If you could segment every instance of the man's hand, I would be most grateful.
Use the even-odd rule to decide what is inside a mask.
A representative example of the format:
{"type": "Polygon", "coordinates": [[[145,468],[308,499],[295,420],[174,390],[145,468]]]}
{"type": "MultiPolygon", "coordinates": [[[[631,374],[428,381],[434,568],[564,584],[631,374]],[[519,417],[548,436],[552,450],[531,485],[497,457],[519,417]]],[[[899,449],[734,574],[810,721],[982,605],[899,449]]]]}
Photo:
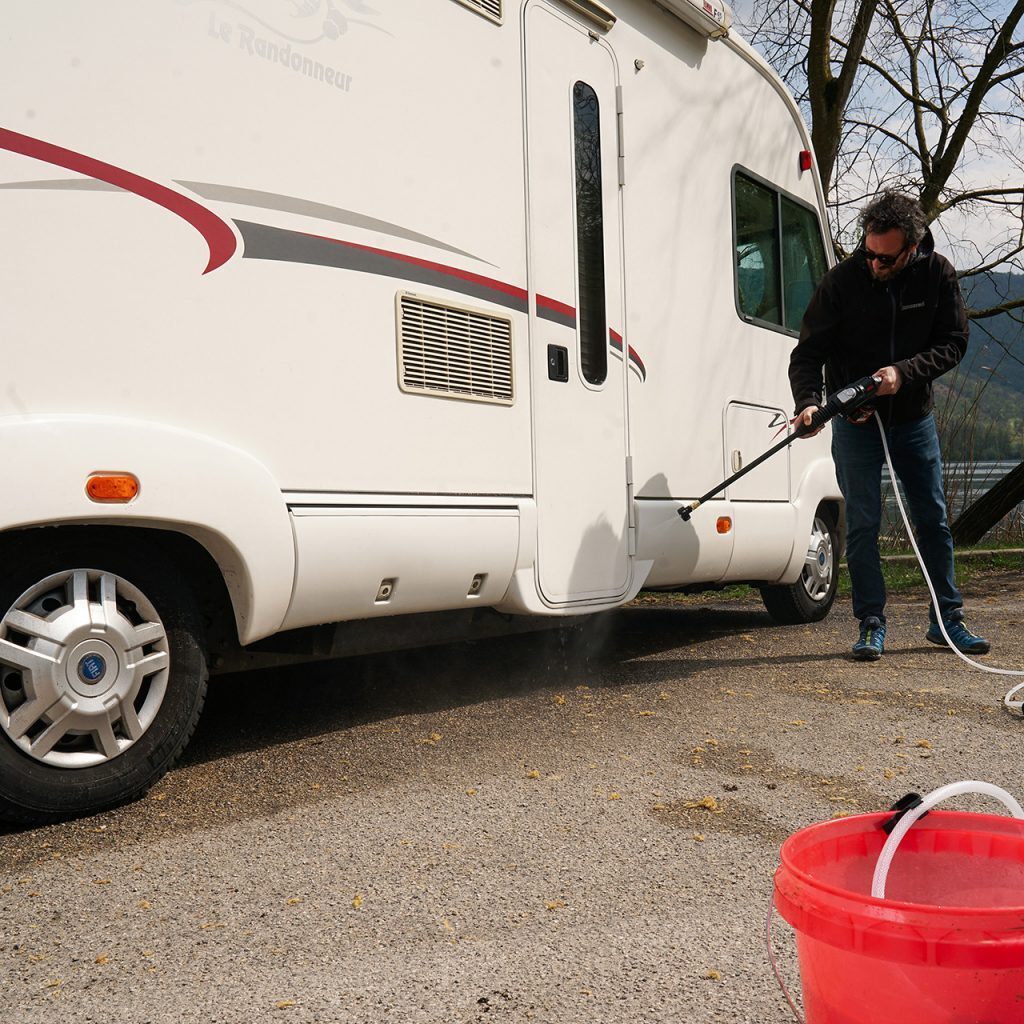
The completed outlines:
{"type": "Polygon", "coordinates": [[[903,377],[899,369],[893,365],[889,365],[875,371],[871,376],[881,378],[881,382],[876,393],[880,397],[897,393],[903,382],[903,377]]]}
{"type": "MultiPolygon", "coordinates": [[[[811,405],[802,410],[792,421],[794,426],[798,428],[800,425],[811,426],[811,418],[814,413],[817,412],[819,407],[815,405],[811,405]]],[[[824,427],[819,427],[801,435],[803,439],[816,436],[824,427]]]]}

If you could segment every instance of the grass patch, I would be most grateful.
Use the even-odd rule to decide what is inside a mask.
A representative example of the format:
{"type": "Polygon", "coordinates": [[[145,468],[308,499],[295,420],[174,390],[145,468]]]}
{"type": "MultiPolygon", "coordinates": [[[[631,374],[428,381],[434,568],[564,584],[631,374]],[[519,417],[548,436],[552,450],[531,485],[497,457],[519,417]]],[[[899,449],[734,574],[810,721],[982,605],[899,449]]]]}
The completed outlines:
{"type": "MultiPolygon", "coordinates": [[[[957,549],[954,554],[957,585],[961,587],[977,579],[997,573],[1024,571],[1024,555],[1020,550],[1007,547],[1003,549],[986,547],[957,549]]],[[[912,551],[891,553],[896,556],[883,562],[883,573],[887,589],[892,592],[906,591],[925,586],[921,570],[912,551]]],[[[844,565],[840,576],[839,595],[848,595],[850,591],[849,577],[844,565]]]]}
{"type": "MultiPolygon", "coordinates": [[[[996,574],[1024,572],[1024,553],[1019,549],[1005,545],[1001,547],[991,546],[959,549],[955,551],[956,578],[958,586],[962,587],[976,580],[996,574]]],[[[711,602],[761,602],[757,589],[744,585],[729,585],[720,589],[691,594],[674,591],[642,591],[634,601],[634,605],[676,604],[697,606],[711,602]]],[[[888,593],[897,593],[926,587],[914,553],[909,550],[888,552],[883,556],[882,569],[888,593]]],[[[850,597],[849,576],[844,562],[840,571],[838,597],[850,597]]]]}

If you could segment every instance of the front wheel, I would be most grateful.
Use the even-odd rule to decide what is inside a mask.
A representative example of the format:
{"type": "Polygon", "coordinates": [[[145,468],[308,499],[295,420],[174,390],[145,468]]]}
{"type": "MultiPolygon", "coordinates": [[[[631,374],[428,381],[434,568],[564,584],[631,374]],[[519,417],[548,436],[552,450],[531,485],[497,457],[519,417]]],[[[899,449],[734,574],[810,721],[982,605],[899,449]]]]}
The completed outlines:
{"type": "Polygon", "coordinates": [[[34,824],[91,814],[140,796],[172,766],[193,732],[206,696],[207,669],[201,631],[189,590],[172,563],[157,552],[125,549],[105,543],[32,554],[30,550],[2,565],[0,640],[0,821],[34,824]]]}
{"type": "Polygon", "coordinates": [[[779,623],[796,624],[820,621],[827,616],[834,602],[838,585],[839,563],[839,540],[834,516],[829,510],[819,509],[815,516],[800,578],[794,584],[764,586],[760,588],[762,600],[770,616],[779,623]]]}

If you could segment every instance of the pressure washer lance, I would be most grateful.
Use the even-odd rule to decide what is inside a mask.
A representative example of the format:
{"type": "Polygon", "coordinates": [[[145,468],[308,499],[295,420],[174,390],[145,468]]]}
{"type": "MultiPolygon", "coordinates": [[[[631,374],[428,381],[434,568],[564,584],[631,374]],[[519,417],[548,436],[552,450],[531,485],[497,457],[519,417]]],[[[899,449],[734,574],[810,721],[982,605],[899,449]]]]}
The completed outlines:
{"type": "Polygon", "coordinates": [[[685,521],[689,521],[692,511],[769,458],[798,439],[817,430],[838,414],[847,414],[867,403],[875,394],[881,383],[881,377],[867,376],[833,393],[825,403],[812,414],[810,426],[801,422],[792,433],[746,466],[692,503],[679,509],[678,514],[685,521]]]}

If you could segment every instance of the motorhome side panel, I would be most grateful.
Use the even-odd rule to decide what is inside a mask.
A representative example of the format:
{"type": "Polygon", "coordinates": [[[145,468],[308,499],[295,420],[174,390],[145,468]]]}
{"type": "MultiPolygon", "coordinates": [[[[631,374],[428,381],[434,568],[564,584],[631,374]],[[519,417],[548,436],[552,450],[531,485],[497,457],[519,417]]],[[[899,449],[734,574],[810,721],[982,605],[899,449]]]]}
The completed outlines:
{"type": "MultiPolygon", "coordinates": [[[[42,409],[75,412],[109,411],[179,426],[234,444],[263,462],[286,490],[434,493],[529,493],[531,488],[525,276],[523,153],[519,39],[515,23],[498,26],[453,1],[394,0],[375,13],[301,12],[277,0],[148,4],[111,0],[99,15],[92,5],[71,5],[56,19],[34,4],[7,13],[4,30],[16,41],[0,72],[3,95],[20,97],[2,127],[36,141],[29,154],[0,149],[6,243],[20,256],[5,272],[5,285],[19,302],[4,307],[5,336],[24,339],[10,348],[4,414],[42,409]],[[455,366],[422,370],[434,392],[398,389],[396,295],[401,289],[434,302],[480,309],[482,329],[508,330],[511,363],[500,368],[499,401],[463,401],[455,366]],[[110,186],[88,157],[191,199],[226,225],[229,259],[207,274],[211,227],[189,223],[185,201],[167,210],[157,188],[138,183],[142,195],[110,186]],[[50,146],[83,155],[61,167],[50,146]],[[40,353],[62,373],[39,372],[40,353]]],[[[451,334],[464,327],[452,313],[451,334]]]]}
{"type": "MultiPolygon", "coordinates": [[[[5,92],[27,97],[8,123],[0,160],[7,243],[18,255],[4,278],[18,302],[3,309],[5,336],[23,340],[11,348],[4,416],[56,410],[71,417],[111,414],[183,430],[231,446],[262,463],[279,485],[278,510],[295,496],[318,495],[326,530],[337,529],[333,560],[318,557],[324,538],[307,513],[294,524],[298,563],[291,613],[261,616],[261,632],[242,631],[246,641],[279,628],[380,613],[449,607],[451,592],[471,593],[454,534],[444,534],[453,549],[437,548],[430,513],[419,520],[431,564],[403,565],[388,542],[390,507],[428,507],[440,497],[463,508],[468,550],[491,541],[499,546],[476,566],[489,577],[488,600],[503,592],[520,546],[516,532],[495,535],[490,511],[473,512],[471,496],[531,495],[532,475],[520,35],[515,18],[501,26],[456,3],[398,1],[375,13],[299,12],[276,0],[245,4],[111,3],[100,17],[83,5],[54,20],[23,7],[8,31],[41,44],[15,48],[3,68],[5,92]],[[376,585],[353,600],[331,581],[346,552],[379,566],[380,577],[415,572],[402,594],[435,592],[410,608],[376,603],[376,585]],[[331,510],[359,505],[383,509],[380,529],[362,534],[355,553],[345,519],[331,510]]],[[[78,521],[100,518],[76,490],[78,521]]],[[[156,471],[137,459],[128,468],[147,484],[156,471]]],[[[273,603],[283,610],[293,595],[277,592],[273,603]]],[[[56,515],[41,502],[38,520],[56,515]]],[[[266,543],[292,544],[286,533],[266,543]]]]}
{"type": "Polygon", "coordinates": [[[786,368],[796,333],[746,322],[737,307],[737,252],[733,234],[736,169],[744,169],[806,205],[813,219],[819,204],[812,174],[799,171],[798,156],[806,144],[791,106],[777,92],[765,67],[742,56],[744,44],[709,41],[655,5],[633,3],[618,46],[636,61],[622,91],[627,145],[624,207],[628,343],[644,357],[646,379],[630,379],[630,424],[638,513],[638,552],[656,559],[649,582],[656,585],[723,579],[778,579],[789,567],[803,530],[790,499],[809,463],[828,459],[826,438],[799,444],[757,470],[683,527],[674,514],[680,500],[697,496],[766,449],[791,412],[786,368]],[[716,533],[717,516],[731,516],[733,530],[716,533]]]}

